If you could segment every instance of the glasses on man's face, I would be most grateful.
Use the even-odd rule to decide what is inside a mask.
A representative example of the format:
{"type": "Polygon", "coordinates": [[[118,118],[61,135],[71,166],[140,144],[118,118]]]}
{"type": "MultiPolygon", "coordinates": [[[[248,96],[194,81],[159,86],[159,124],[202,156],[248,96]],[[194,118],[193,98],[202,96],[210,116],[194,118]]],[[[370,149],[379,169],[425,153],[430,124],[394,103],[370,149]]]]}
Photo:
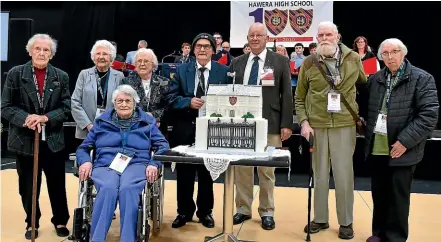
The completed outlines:
{"type": "Polygon", "coordinates": [[[199,50],[203,48],[206,50],[207,50],[211,49],[211,45],[209,44],[196,44],[195,49],[199,50]]]}
{"type": "Polygon", "coordinates": [[[402,50],[394,50],[390,52],[388,52],[386,51],[381,53],[381,55],[383,58],[390,57],[394,57],[402,50]]]}
{"type": "Polygon", "coordinates": [[[214,36],[214,39],[221,39],[221,37],[219,36],[214,36]]]}
{"type": "Polygon", "coordinates": [[[265,35],[248,35],[248,38],[251,39],[259,39],[259,40],[265,37],[265,35]]]}
{"type": "Polygon", "coordinates": [[[43,52],[43,54],[50,54],[51,52],[52,51],[48,48],[44,48],[36,47],[35,46],[34,51],[38,53],[43,52]]]}
{"type": "Polygon", "coordinates": [[[117,99],[116,102],[118,104],[122,104],[124,101],[126,104],[130,104],[134,101],[130,99],[117,99]]]}
{"type": "Polygon", "coordinates": [[[144,65],[153,64],[153,62],[146,59],[142,60],[143,59],[139,59],[139,61],[138,59],[136,63],[139,65],[142,65],[143,63],[146,64],[144,65]]]}

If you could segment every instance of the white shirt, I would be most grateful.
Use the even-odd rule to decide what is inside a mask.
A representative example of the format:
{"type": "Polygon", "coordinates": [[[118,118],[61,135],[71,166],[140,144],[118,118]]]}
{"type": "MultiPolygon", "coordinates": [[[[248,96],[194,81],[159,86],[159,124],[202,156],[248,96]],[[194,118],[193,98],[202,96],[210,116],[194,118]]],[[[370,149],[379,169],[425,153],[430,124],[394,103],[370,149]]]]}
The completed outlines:
{"type": "MultiPolygon", "coordinates": [[[[253,60],[256,55],[254,55],[251,51],[245,68],[244,75],[243,83],[244,85],[248,85],[248,83],[252,66],[254,62],[254,60],[253,60]]],[[[258,55],[259,59],[258,64],[259,62],[257,86],[258,85],[260,85],[260,74],[262,73],[266,57],[267,53],[267,49],[266,48],[258,55]]]]}
{"type": "MultiPolygon", "coordinates": [[[[209,61],[205,66],[206,69],[205,70],[203,74],[204,74],[205,80],[205,94],[207,91],[208,87],[208,83],[209,73],[211,69],[211,61],[209,61]]],[[[196,75],[195,76],[195,85],[194,94],[196,97],[197,90],[199,83],[199,68],[203,67],[196,61],[197,65],[196,75]]]]}
{"type": "Polygon", "coordinates": [[[148,80],[142,80],[142,84],[145,92],[146,97],[149,98],[150,92],[150,84],[151,80],[150,79],[148,80]]]}

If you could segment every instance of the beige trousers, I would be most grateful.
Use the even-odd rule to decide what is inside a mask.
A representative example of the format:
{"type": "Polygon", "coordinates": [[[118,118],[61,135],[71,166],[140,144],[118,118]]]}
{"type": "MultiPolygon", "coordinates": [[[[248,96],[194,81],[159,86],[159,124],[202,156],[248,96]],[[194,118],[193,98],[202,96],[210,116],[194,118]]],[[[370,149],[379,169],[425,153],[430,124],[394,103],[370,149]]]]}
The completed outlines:
{"type": "Polygon", "coordinates": [[[335,185],[336,207],[339,225],[346,226],[353,222],[354,186],[353,159],[353,155],[356,143],[356,129],[353,125],[352,127],[336,128],[322,129],[318,128],[314,128],[315,140],[313,158],[314,186],[314,222],[319,223],[324,223],[329,222],[328,199],[329,189],[330,169],[332,165],[333,176],[335,185]]]}
{"type": "MultiPolygon", "coordinates": [[[[254,176],[254,167],[238,166],[234,166],[235,173],[236,195],[235,199],[236,203],[237,213],[248,215],[252,215],[251,207],[253,200],[254,176]]],[[[274,205],[275,167],[257,167],[257,169],[259,180],[259,200],[260,202],[258,210],[261,217],[266,216],[274,216],[274,205]]],[[[279,134],[268,134],[268,145],[279,147],[282,145],[281,139],[279,134]]]]}

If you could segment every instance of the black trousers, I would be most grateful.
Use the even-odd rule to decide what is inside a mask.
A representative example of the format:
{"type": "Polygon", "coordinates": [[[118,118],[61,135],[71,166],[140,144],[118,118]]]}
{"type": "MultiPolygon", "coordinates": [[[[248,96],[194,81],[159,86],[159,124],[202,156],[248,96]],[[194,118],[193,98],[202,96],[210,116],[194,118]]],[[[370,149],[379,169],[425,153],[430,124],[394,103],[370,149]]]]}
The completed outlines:
{"type": "MultiPolygon", "coordinates": [[[[37,179],[37,187],[36,222],[35,226],[39,229],[39,221],[41,214],[39,203],[42,171],[44,171],[47,183],[47,187],[53,214],[51,221],[54,225],[66,225],[69,219],[69,215],[66,192],[65,171],[65,163],[60,152],[55,153],[51,152],[47,145],[48,143],[40,141],[39,160],[39,167],[37,179]]],[[[26,218],[27,228],[31,227],[32,205],[33,173],[33,156],[16,155],[16,162],[19,181],[19,192],[21,196],[23,207],[26,213],[26,218]]]]}
{"type": "Polygon", "coordinates": [[[411,185],[416,165],[408,166],[388,166],[389,156],[372,156],[370,158],[373,167],[371,183],[372,197],[374,206],[373,211],[372,234],[378,237],[385,241],[392,242],[404,242],[408,239],[409,230],[408,221],[410,206],[411,185]]]}
{"type": "Polygon", "coordinates": [[[214,204],[213,181],[208,171],[204,165],[193,165],[178,163],[176,164],[177,178],[177,210],[178,214],[193,217],[194,212],[196,211],[196,215],[200,218],[205,216],[211,214],[214,204]],[[198,190],[196,204],[193,200],[194,189],[194,185],[196,173],[198,178],[198,190]],[[197,204],[197,211],[195,209],[197,204]]]}

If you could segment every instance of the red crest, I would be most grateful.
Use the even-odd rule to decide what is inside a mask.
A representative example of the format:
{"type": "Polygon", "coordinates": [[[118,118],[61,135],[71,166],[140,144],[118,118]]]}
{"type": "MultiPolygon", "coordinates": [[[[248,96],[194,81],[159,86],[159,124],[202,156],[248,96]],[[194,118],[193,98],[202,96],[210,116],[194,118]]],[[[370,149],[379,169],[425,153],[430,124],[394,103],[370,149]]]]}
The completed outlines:
{"type": "Polygon", "coordinates": [[[313,9],[306,10],[302,8],[295,10],[289,10],[290,24],[293,29],[297,34],[301,35],[308,31],[311,26],[313,18],[313,9]]]}
{"type": "Polygon", "coordinates": [[[268,30],[270,32],[274,35],[277,35],[282,32],[285,28],[287,24],[288,18],[288,10],[283,10],[275,9],[273,10],[265,10],[264,19],[265,17],[265,23],[268,30]]]}
{"type": "Polygon", "coordinates": [[[229,101],[231,105],[235,105],[237,102],[237,97],[229,97],[229,101]]]}

